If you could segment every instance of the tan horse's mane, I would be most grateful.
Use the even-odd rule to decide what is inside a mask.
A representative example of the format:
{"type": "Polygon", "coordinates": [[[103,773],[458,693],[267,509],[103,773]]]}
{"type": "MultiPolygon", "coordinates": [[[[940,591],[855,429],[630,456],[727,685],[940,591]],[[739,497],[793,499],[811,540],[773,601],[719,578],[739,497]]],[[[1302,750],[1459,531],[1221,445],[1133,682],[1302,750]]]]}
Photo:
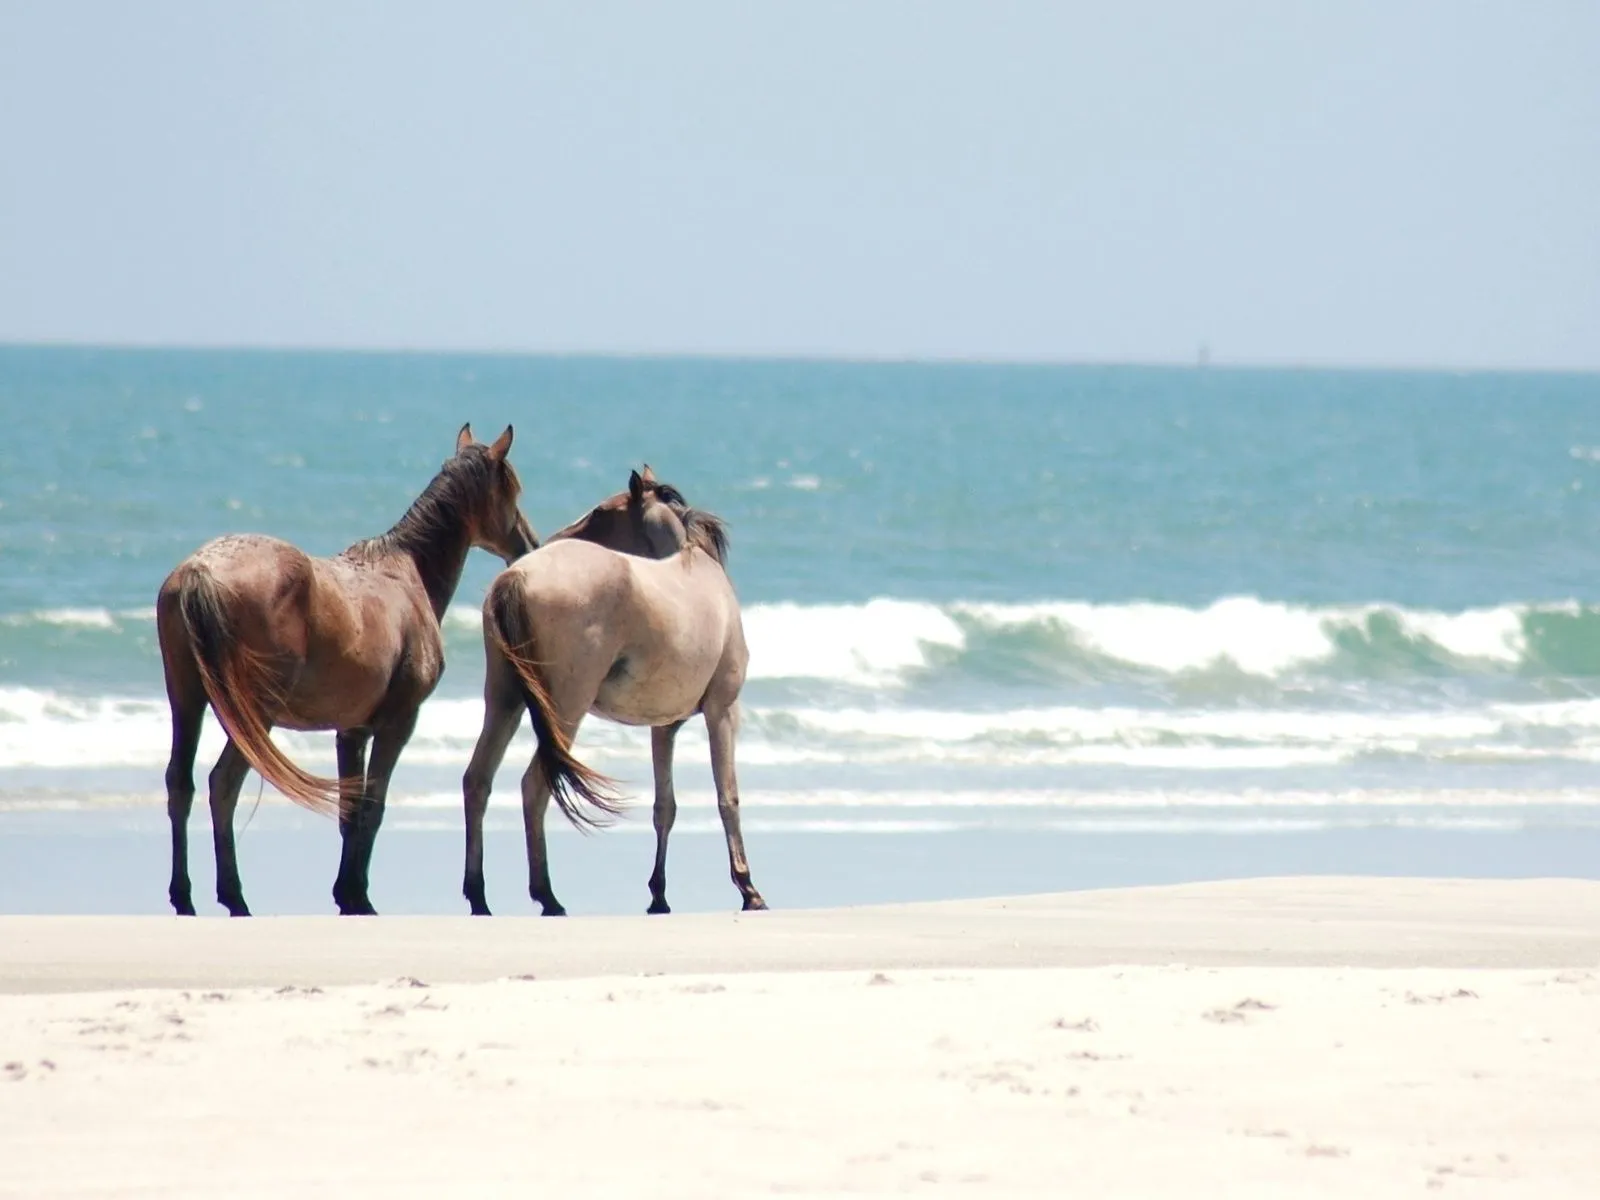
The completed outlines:
{"type": "Polygon", "coordinates": [[[721,518],[699,509],[685,509],[678,514],[684,524],[686,533],[686,547],[697,547],[703,550],[721,566],[726,567],[726,559],[729,548],[728,524],[721,518]]]}
{"type": "Polygon", "coordinates": [[[726,521],[712,513],[691,507],[680,491],[670,483],[652,481],[644,485],[657,501],[669,507],[684,526],[686,539],[685,548],[700,548],[725,568],[729,545],[728,527],[726,521]]]}

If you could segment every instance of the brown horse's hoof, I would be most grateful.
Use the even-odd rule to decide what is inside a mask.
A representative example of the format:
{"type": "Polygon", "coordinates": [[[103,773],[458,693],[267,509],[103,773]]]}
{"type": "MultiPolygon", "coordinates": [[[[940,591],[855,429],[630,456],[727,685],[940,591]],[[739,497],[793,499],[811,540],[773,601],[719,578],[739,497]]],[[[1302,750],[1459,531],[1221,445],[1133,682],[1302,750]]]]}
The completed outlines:
{"type": "Polygon", "coordinates": [[[669,915],[672,911],[664,897],[653,900],[647,910],[647,915],[669,915]]]}
{"type": "Polygon", "coordinates": [[[753,894],[745,897],[743,905],[743,911],[768,911],[768,905],[759,894],[753,894]]]}

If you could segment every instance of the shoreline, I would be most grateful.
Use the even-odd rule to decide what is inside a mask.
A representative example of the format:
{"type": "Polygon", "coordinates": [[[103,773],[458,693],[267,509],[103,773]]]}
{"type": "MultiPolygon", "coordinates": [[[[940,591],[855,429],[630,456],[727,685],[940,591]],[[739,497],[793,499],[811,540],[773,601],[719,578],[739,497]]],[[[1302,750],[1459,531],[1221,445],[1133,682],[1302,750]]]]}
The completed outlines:
{"type": "Polygon", "coordinates": [[[196,987],[353,986],[407,975],[431,983],[472,983],[528,975],[544,980],[611,976],[908,969],[1074,968],[1120,966],[1526,969],[1600,968],[1600,880],[1469,880],[1291,877],[911,904],[669,916],[471,917],[255,917],[243,922],[155,916],[0,916],[0,994],[196,987]]]}

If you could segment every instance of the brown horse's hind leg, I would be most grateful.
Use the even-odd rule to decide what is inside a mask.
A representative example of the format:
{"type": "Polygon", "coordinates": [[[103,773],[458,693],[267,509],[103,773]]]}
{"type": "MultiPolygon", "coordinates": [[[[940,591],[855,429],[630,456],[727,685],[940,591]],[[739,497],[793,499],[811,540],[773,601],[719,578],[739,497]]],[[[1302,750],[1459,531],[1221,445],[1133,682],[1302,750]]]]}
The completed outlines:
{"type": "Polygon", "coordinates": [[[648,914],[667,914],[671,911],[666,898],[666,860],[669,835],[675,822],[677,808],[672,773],[675,739],[683,722],[652,728],[652,754],[655,789],[653,815],[656,843],[654,868],[648,884],[651,896],[648,914]]]}
{"type": "Polygon", "coordinates": [[[171,834],[172,867],[168,898],[178,916],[195,916],[187,858],[187,825],[194,797],[193,771],[206,705],[204,694],[200,691],[198,701],[176,695],[171,698],[172,714],[172,746],[165,778],[171,834]]]}
{"type": "Polygon", "coordinates": [[[507,679],[508,665],[491,651],[485,693],[485,712],[483,726],[470,763],[463,777],[463,792],[465,823],[465,857],[463,892],[474,916],[491,916],[486,900],[483,870],[483,821],[495,773],[503,760],[506,750],[521,723],[523,704],[513,678],[507,679]]]}
{"type": "Polygon", "coordinates": [[[233,823],[239,794],[250,766],[234,741],[230,738],[209,777],[211,810],[216,867],[217,900],[236,918],[251,915],[243,897],[237,862],[233,823]]]}
{"type": "Polygon", "coordinates": [[[708,703],[704,711],[710,744],[710,756],[719,812],[725,833],[732,879],[742,896],[744,911],[767,909],[767,905],[753,884],[743,843],[739,807],[739,797],[734,758],[736,711],[733,705],[713,705],[708,703]]]}
{"type": "Polygon", "coordinates": [[[401,753],[415,727],[419,710],[414,709],[378,726],[373,735],[372,752],[362,796],[353,818],[342,827],[343,841],[340,870],[334,885],[333,895],[342,915],[377,915],[369,897],[369,869],[377,834],[383,818],[389,781],[401,753]]]}

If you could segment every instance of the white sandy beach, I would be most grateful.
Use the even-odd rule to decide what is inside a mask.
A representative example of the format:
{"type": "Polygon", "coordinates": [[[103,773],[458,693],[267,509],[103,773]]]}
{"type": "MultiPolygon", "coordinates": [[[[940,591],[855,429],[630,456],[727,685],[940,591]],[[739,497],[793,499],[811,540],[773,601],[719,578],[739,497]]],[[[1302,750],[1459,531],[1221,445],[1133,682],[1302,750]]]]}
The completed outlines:
{"type": "Polygon", "coordinates": [[[1593,1195],[1600,1164],[1600,883],[1289,879],[873,909],[671,918],[386,919],[0,918],[0,1089],[0,1193],[7,1195],[373,1195],[514,1194],[669,1196],[890,1194],[1180,1196],[1593,1195]]]}

